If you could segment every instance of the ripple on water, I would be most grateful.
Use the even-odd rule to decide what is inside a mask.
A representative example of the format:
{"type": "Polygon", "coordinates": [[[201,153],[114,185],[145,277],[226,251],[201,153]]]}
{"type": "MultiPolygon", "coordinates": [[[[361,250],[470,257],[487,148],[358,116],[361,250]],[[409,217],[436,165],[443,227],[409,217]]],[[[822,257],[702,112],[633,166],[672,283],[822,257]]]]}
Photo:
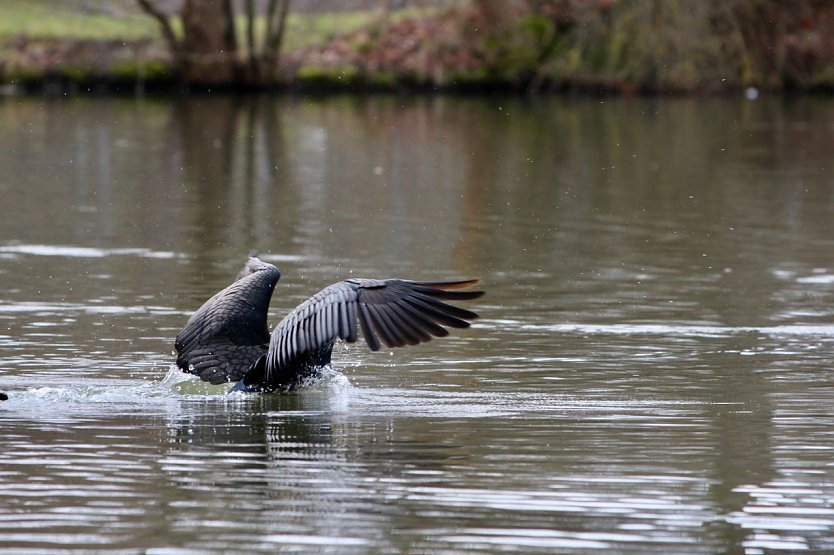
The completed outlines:
{"type": "Polygon", "coordinates": [[[101,258],[109,256],[127,256],[162,259],[184,258],[182,254],[169,251],[160,251],[144,248],[98,248],[63,245],[29,244],[12,244],[10,245],[0,245],[0,253],[15,255],[51,256],[77,258],[101,258]]]}
{"type": "Polygon", "coordinates": [[[766,336],[781,336],[834,337],[834,325],[823,324],[815,325],[738,326],[691,325],[685,324],[576,324],[519,324],[520,329],[531,331],[563,333],[579,333],[613,335],[657,335],[670,338],[679,337],[726,337],[734,335],[755,333],[766,336]]]}
{"type": "Polygon", "coordinates": [[[727,522],[735,525],[748,532],[743,545],[750,550],[809,550],[812,546],[809,542],[809,535],[816,539],[815,549],[823,548],[834,549],[834,539],[829,539],[834,528],[834,490],[829,486],[822,487],[818,484],[807,482],[779,480],[760,485],[739,486],[734,491],[748,495],[748,501],[741,511],[733,512],[727,516],[727,522]],[[822,545],[818,541],[827,536],[829,540],[822,545]]]}

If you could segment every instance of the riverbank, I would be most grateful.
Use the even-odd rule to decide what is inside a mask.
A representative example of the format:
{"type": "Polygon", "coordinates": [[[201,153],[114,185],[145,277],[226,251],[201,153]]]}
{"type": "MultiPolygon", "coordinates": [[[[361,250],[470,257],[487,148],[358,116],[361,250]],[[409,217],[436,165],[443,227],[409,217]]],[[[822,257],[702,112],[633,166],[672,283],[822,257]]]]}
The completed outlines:
{"type": "MultiPolygon", "coordinates": [[[[694,5],[680,0],[621,2],[601,1],[592,2],[508,3],[463,3],[449,8],[388,14],[364,11],[292,16],[278,76],[267,88],[313,91],[416,90],[508,91],[525,92],[570,91],[625,94],[642,93],[711,94],[751,88],[776,92],[834,92],[834,36],[824,30],[834,27],[834,7],[809,5],[790,10],[760,2],[708,1],[694,5]]],[[[0,81],[5,91],[104,91],[127,92],[152,89],[181,90],[172,58],[152,21],[122,4],[122,10],[73,14],[71,24],[43,24],[64,16],[44,11],[45,1],[11,2],[18,12],[17,21],[0,27],[0,81]],[[13,29],[28,28],[35,30],[17,34],[13,29]]],[[[239,90],[243,85],[231,81],[225,87],[239,90]]]]}

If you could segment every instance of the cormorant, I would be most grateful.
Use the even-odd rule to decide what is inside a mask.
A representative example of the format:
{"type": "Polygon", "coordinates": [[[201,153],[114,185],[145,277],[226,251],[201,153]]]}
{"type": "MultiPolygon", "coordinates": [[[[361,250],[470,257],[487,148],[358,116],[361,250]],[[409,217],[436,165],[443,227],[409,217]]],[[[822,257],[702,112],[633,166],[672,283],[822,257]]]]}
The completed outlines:
{"type": "Polygon", "coordinates": [[[251,256],[236,281],[205,302],[190,318],[175,340],[178,367],[213,384],[237,381],[233,390],[267,392],[292,390],[304,379],[316,375],[322,367],[330,363],[333,346],[338,338],[350,343],[357,341],[360,327],[367,345],[374,351],[380,350],[380,341],[389,347],[414,345],[449,334],[445,327],[466,328],[478,314],[441,301],[474,299],[483,295],[483,291],[460,291],[478,283],[478,279],[457,281],[414,281],[395,279],[349,279],[330,285],[302,303],[281,321],[270,334],[267,325],[267,313],[272,293],[281,275],[278,268],[251,256]]]}

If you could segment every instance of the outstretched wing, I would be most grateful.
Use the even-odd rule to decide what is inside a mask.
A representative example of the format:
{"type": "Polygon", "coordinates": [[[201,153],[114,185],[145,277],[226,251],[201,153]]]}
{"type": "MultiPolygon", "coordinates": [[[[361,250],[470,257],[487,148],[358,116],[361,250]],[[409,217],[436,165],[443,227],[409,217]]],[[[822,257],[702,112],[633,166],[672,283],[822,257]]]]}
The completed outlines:
{"type": "Polygon", "coordinates": [[[267,352],[269,337],[267,318],[269,303],[280,273],[276,267],[251,257],[237,280],[204,303],[191,317],[176,339],[177,364],[183,371],[198,375],[203,380],[215,384],[239,380],[259,357],[267,352]]]}
{"type": "Polygon", "coordinates": [[[476,313],[451,305],[443,300],[467,300],[483,296],[483,291],[460,291],[478,283],[478,280],[439,282],[423,282],[392,279],[385,280],[349,279],[327,287],[300,305],[281,322],[272,333],[266,367],[266,380],[292,370],[297,361],[309,358],[311,353],[330,348],[337,338],[354,343],[358,338],[359,328],[371,350],[376,351],[381,347],[381,342],[390,347],[414,345],[431,340],[432,336],[441,337],[449,334],[443,326],[465,328],[471,324],[467,321],[478,317],[476,313]]]}

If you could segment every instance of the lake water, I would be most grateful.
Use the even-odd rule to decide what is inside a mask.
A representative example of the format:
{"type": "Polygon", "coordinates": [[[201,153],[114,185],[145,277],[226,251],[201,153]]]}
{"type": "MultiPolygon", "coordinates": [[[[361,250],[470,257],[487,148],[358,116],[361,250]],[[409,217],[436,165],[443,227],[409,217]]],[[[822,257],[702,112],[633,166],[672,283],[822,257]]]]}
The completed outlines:
{"type": "Polygon", "coordinates": [[[834,102],[824,99],[687,99],[329,98],[52,99],[0,97],[0,389],[11,397],[0,406],[0,553],[567,553],[750,554],[834,550],[834,102]],[[283,270],[272,304],[271,322],[325,285],[348,277],[481,278],[488,295],[467,305],[483,317],[471,328],[416,348],[372,353],[359,344],[336,349],[336,369],[320,385],[292,396],[229,395],[171,370],[173,338],[199,304],[231,281],[252,249],[283,270]]]}

